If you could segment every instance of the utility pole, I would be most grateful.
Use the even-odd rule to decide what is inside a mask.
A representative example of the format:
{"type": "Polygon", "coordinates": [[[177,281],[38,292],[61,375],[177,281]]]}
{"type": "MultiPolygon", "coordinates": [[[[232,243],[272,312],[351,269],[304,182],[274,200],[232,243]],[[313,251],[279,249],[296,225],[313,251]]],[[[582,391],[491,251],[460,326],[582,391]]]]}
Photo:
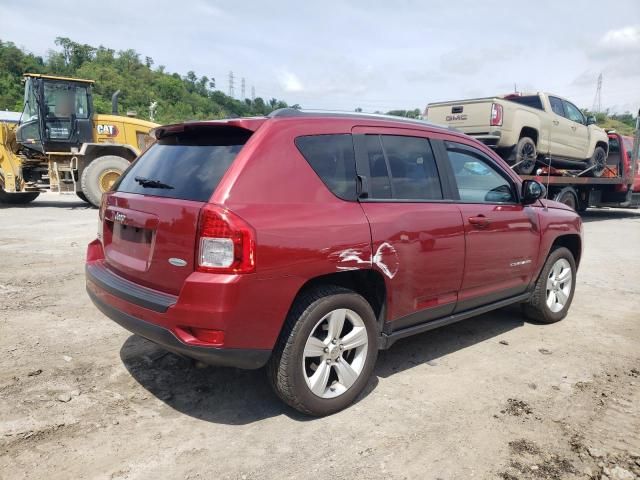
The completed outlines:
{"type": "Polygon", "coordinates": [[[252,86],[251,89],[251,99],[253,103],[255,100],[255,86],[252,86]]]}
{"type": "Polygon", "coordinates": [[[229,95],[230,97],[234,97],[234,75],[232,71],[230,71],[229,74],[229,95]]]}
{"type": "Polygon", "coordinates": [[[595,113],[601,113],[602,106],[601,103],[601,98],[602,84],[603,76],[601,72],[597,80],[597,86],[596,93],[594,99],[592,110],[595,113]]]}
{"type": "Polygon", "coordinates": [[[243,100],[247,97],[245,97],[245,79],[243,76],[241,79],[241,100],[245,101],[243,100]]]}

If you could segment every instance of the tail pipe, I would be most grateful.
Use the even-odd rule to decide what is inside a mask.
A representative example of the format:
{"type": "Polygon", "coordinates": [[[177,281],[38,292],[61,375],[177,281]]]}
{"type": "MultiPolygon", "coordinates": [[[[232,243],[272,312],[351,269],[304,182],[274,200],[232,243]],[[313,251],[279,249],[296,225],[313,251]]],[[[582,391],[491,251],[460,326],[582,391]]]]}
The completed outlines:
{"type": "Polygon", "coordinates": [[[122,91],[118,90],[112,95],[112,114],[114,115],[118,115],[118,98],[121,92],[122,91]]]}

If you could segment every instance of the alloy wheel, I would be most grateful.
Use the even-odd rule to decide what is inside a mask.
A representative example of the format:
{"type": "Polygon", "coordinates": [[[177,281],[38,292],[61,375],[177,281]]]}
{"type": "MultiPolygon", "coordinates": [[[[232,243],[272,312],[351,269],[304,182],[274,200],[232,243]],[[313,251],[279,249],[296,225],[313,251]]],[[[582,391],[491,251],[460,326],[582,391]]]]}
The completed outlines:
{"type": "Polygon", "coordinates": [[[548,308],[554,313],[561,311],[567,303],[571,293],[572,285],[572,272],[570,262],[564,258],[559,258],[553,265],[549,273],[546,286],[546,303],[548,308]]]}
{"type": "Polygon", "coordinates": [[[364,368],[369,346],[367,330],[363,320],[357,313],[349,309],[336,309],[325,315],[312,329],[304,348],[302,362],[303,372],[307,386],[315,395],[321,398],[334,398],[344,393],[356,382],[364,368]]]}

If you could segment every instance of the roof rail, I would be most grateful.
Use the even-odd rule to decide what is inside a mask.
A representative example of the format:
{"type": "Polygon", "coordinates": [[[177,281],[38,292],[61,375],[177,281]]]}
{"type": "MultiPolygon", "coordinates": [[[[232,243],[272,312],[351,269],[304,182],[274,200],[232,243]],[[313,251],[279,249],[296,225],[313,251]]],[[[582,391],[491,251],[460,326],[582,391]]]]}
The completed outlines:
{"type": "Polygon", "coordinates": [[[415,119],[391,115],[356,112],[332,110],[304,109],[296,109],[290,108],[283,108],[272,111],[268,116],[270,118],[308,117],[337,117],[362,118],[388,120],[426,126],[432,126],[457,130],[449,126],[436,124],[425,120],[415,119]]]}

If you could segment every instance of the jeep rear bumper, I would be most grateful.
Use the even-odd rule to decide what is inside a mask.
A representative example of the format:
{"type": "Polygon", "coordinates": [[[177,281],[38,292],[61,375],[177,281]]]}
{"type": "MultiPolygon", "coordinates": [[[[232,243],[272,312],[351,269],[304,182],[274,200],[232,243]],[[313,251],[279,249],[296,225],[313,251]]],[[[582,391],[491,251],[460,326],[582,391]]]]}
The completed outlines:
{"type": "Polygon", "coordinates": [[[129,331],[155,343],[165,349],[174,353],[197,360],[210,365],[254,369],[260,368],[266,364],[271,354],[270,350],[244,349],[230,349],[189,345],[182,342],[168,329],[139,319],[117,309],[101,301],[91,290],[87,289],[89,296],[98,309],[105,315],[129,331]]]}

